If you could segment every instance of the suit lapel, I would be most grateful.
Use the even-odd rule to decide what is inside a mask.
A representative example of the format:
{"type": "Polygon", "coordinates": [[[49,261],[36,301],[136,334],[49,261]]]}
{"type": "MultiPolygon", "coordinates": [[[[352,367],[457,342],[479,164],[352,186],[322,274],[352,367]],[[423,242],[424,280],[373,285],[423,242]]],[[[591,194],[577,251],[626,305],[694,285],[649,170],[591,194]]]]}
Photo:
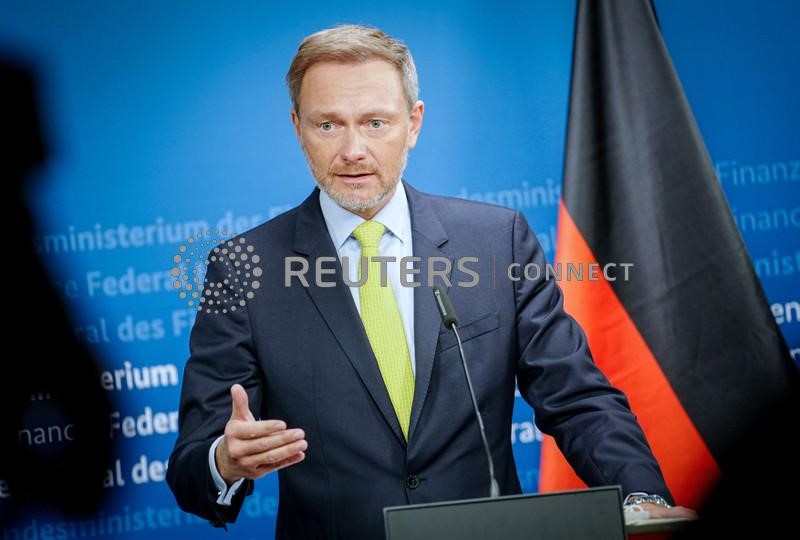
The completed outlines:
{"type": "MultiPolygon", "coordinates": [[[[294,248],[297,253],[307,257],[309,272],[307,292],[371,396],[376,405],[402,445],[406,445],[405,440],[379,369],[349,289],[341,278],[341,268],[337,262],[336,284],[332,287],[318,287],[313,277],[316,260],[321,257],[333,257],[338,261],[337,253],[326,227],[318,202],[318,190],[315,190],[299,208],[295,237],[294,248]]],[[[334,276],[329,276],[327,280],[332,280],[334,276]]],[[[330,264],[326,264],[325,268],[330,268],[330,264]]]]}
{"type": "MultiPolygon", "coordinates": [[[[429,387],[439,333],[442,326],[440,316],[434,302],[432,290],[428,282],[429,271],[428,262],[433,257],[446,257],[450,262],[450,268],[454,263],[454,257],[443,248],[448,239],[447,235],[440,221],[424,196],[405,183],[411,216],[414,257],[421,257],[419,278],[422,285],[414,289],[414,312],[415,358],[416,369],[414,394],[409,431],[411,441],[420,418],[429,387]]],[[[433,285],[443,285],[436,280],[433,285]]]]}

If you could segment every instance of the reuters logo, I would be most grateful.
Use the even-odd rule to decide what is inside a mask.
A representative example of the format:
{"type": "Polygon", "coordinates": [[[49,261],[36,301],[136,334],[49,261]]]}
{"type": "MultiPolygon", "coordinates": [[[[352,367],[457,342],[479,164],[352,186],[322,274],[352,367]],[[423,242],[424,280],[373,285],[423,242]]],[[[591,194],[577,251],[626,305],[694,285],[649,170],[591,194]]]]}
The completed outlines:
{"type": "Polygon", "coordinates": [[[201,312],[217,314],[225,314],[245,307],[248,300],[254,299],[255,293],[260,287],[263,271],[260,265],[261,259],[252,246],[248,244],[245,237],[230,234],[224,230],[208,230],[187,238],[186,242],[180,245],[172,260],[174,264],[170,271],[173,281],[173,286],[182,301],[186,302],[187,306],[201,312]],[[209,264],[219,267],[216,273],[217,280],[209,282],[206,277],[209,264]]]}

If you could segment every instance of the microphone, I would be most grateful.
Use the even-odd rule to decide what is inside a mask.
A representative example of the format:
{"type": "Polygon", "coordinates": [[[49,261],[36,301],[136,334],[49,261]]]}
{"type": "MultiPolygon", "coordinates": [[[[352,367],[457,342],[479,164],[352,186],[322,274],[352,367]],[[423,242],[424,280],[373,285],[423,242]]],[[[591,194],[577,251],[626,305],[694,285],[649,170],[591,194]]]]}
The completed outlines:
{"type": "Polygon", "coordinates": [[[457,342],[460,356],[467,384],[487,458],[490,481],[490,498],[497,498],[500,494],[499,487],[495,477],[494,466],[489,444],[488,443],[482,418],[478,406],[468,369],[460,336],[457,329],[458,323],[458,319],[449,297],[443,288],[439,286],[434,286],[433,291],[435,301],[444,325],[449,328],[454,332],[457,342]]]}

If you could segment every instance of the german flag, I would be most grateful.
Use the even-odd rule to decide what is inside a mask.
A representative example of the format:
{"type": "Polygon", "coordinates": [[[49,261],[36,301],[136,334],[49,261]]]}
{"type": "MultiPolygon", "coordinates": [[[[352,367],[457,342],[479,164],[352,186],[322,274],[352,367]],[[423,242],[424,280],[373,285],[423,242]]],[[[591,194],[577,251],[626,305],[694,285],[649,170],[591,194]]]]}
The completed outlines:
{"type": "MultiPolygon", "coordinates": [[[[614,268],[615,281],[561,280],[566,309],[584,328],[594,359],[613,384],[626,393],[678,504],[698,508],[729,464],[739,437],[760,418],[774,400],[797,391],[797,373],[754,271],[660,33],[653,6],[649,1],[580,0],[577,7],[564,177],[559,216],[556,263],[597,264],[630,264],[627,281],[620,265],[614,268]]],[[[540,488],[543,492],[583,486],[557,448],[552,437],[543,442],[540,488]]]]}

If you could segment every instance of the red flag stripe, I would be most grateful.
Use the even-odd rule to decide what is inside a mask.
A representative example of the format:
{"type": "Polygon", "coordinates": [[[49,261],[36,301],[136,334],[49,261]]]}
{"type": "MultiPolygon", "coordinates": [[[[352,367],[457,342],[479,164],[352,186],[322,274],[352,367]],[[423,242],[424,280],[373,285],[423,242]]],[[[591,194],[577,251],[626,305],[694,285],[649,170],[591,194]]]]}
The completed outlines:
{"type": "MultiPolygon", "coordinates": [[[[565,310],[583,326],[595,361],[612,383],[626,394],[661,467],[670,490],[678,504],[698,508],[719,477],[719,468],[708,448],[674,392],[656,359],[608,282],[604,280],[591,281],[585,280],[559,281],[565,297],[565,310]]],[[[567,262],[585,265],[598,262],[562,202],[560,205],[556,262],[565,267],[567,262]]],[[[559,452],[552,438],[547,437],[543,444],[540,489],[546,491],[575,488],[582,485],[559,452]]],[[[619,279],[623,276],[621,270],[616,272],[619,279]]],[[[629,261],[613,261],[621,264],[629,261]]],[[[636,272],[635,266],[629,271],[636,272]]]]}

